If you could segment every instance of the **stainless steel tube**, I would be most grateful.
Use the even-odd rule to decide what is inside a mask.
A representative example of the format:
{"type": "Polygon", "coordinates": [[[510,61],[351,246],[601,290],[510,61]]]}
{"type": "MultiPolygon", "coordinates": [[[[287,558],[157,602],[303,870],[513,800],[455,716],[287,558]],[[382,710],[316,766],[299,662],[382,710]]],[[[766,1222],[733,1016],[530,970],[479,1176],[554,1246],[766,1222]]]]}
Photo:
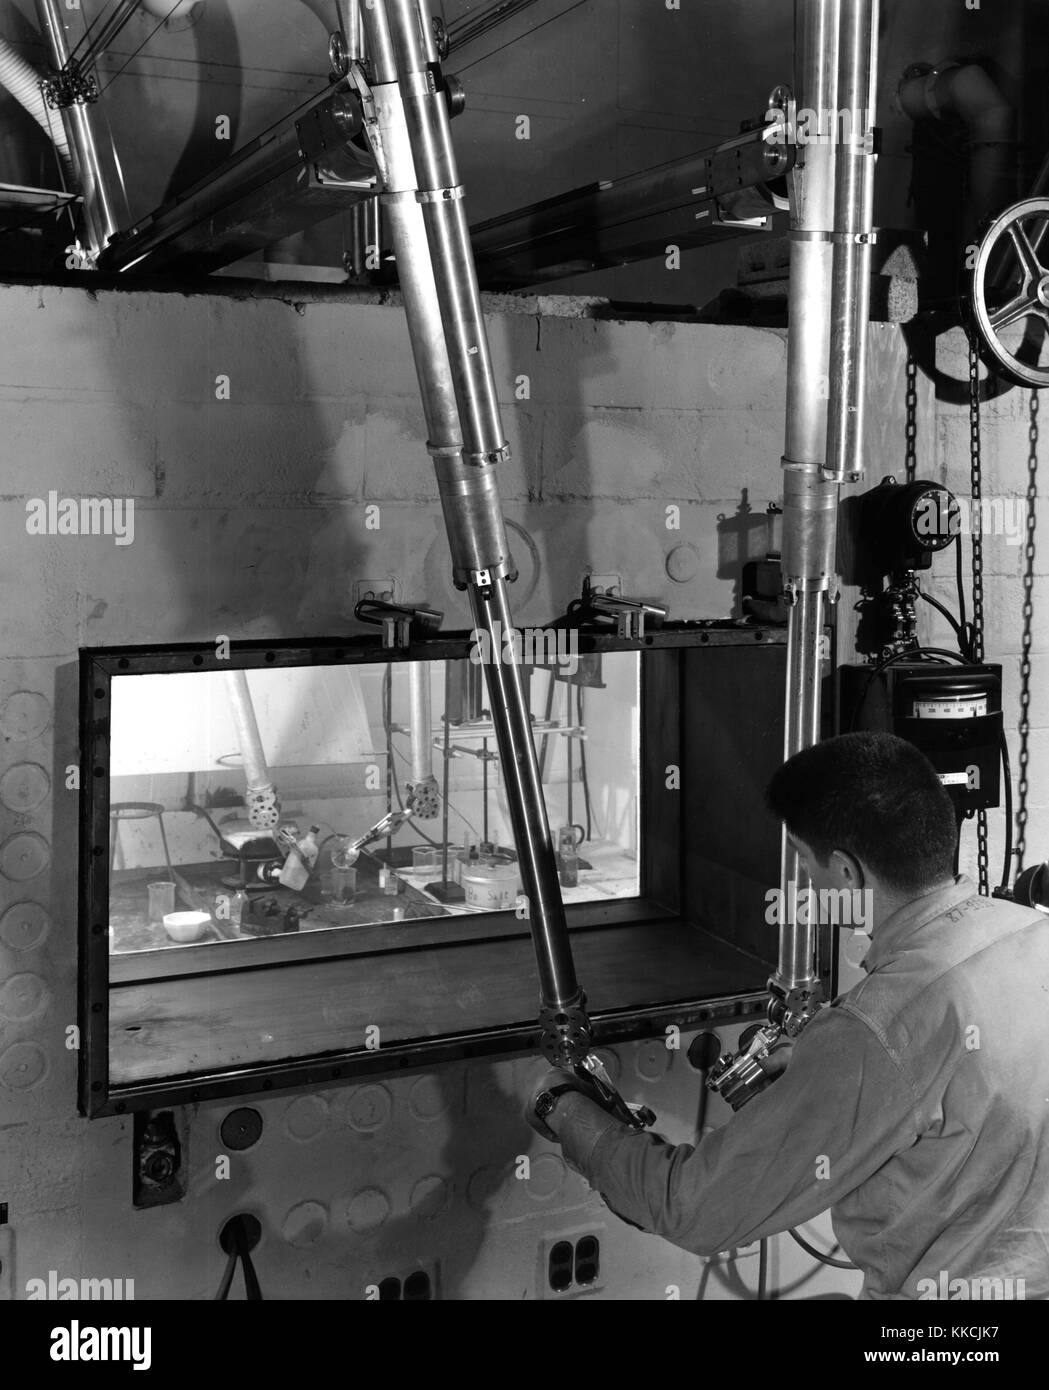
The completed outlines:
{"type": "Polygon", "coordinates": [[[432,730],[429,667],[427,663],[415,661],[408,664],[409,684],[411,777],[413,783],[432,778],[432,730]]]}
{"type": "Polygon", "coordinates": [[[276,824],[276,796],[259,731],[246,673],[242,671],[227,671],[224,676],[235,728],[237,732],[246,784],[246,801],[251,822],[256,827],[267,827],[276,824]]]}
{"type": "MultiPolygon", "coordinates": [[[[110,237],[130,223],[130,215],[122,175],[105,118],[98,104],[75,104],[62,110],[61,117],[74,158],[75,172],[82,196],[89,253],[95,256],[104,249],[110,237]]],[[[53,66],[60,70],[69,59],[71,49],[66,24],[67,16],[80,11],[66,11],[59,0],[36,0],[38,18],[48,44],[53,66]]]]}
{"type": "Polygon", "coordinates": [[[535,947],[544,1017],[551,1023],[543,1044],[551,1057],[570,1065],[587,1050],[589,1033],[570,948],[538,766],[519,668],[503,638],[513,628],[506,586],[513,571],[494,471],[506,450],[443,94],[435,90],[431,66],[436,60],[431,30],[416,0],[377,0],[361,12],[375,80],[372,91],[386,164],[383,206],[393,240],[457,585],[468,590],[475,626],[492,659],[485,663],[486,681],[535,947]]]}
{"type": "MultiPolygon", "coordinates": [[[[818,143],[808,144],[793,174],[786,437],[784,470],[783,573],[789,609],[784,750],[786,758],[819,740],[821,651],[826,598],[833,576],[839,480],[860,470],[866,361],[874,156],[872,136],[875,106],[878,0],[801,0],[796,45],[801,88],[797,106],[831,115],[818,143]]],[[[791,921],[786,913],[781,923],[777,972],[770,984],[783,1002],[788,1032],[805,1023],[818,996],[816,923],[791,921]]],[[[784,834],[781,859],[782,903],[800,900],[810,884],[784,834]]]]}
{"type": "MultiPolygon", "coordinates": [[[[819,639],[823,625],[825,596],[831,580],[837,485],[825,480],[820,470],[826,459],[828,388],[833,257],[835,165],[834,148],[829,134],[823,139],[805,144],[791,175],[791,246],[784,469],[783,576],[789,602],[784,751],[785,759],[817,740],[819,729],[819,639]]],[[[796,95],[798,109],[834,113],[838,105],[839,31],[841,0],[800,0],[795,40],[799,90],[796,95]]],[[[774,994],[783,998],[788,1030],[805,1022],[808,1001],[818,984],[815,923],[791,921],[792,913],[781,914],[777,971],[771,982],[774,994]]],[[[801,897],[809,882],[784,833],[781,854],[781,903],[793,902],[792,883],[801,897]]]]}
{"type": "Polygon", "coordinates": [[[873,234],[874,130],[878,28],[878,0],[852,0],[843,7],[841,26],[838,100],[848,128],[836,140],[835,211],[836,242],[834,248],[830,358],[830,395],[826,469],[839,483],[862,470],[862,445],[870,291],[870,271],[873,234]]]}

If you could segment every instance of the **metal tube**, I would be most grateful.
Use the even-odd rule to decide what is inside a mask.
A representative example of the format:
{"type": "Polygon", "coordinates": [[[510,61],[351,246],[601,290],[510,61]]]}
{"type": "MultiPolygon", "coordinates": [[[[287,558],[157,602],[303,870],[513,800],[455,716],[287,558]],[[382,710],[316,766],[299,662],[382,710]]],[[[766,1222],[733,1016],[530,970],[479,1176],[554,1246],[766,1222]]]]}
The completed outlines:
{"type": "Polygon", "coordinates": [[[513,570],[495,478],[495,465],[507,455],[443,95],[433,89],[433,37],[416,0],[378,0],[361,12],[375,80],[372,92],[385,161],[383,204],[393,240],[429,435],[448,532],[456,585],[468,590],[478,640],[487,646],[485,670],[494,729],[509,802],[539,974],[545,1049],[550,1058],[571,1066],[585,1054],[591,1038],[572,959],[527,705],[513,647],[504,640],[513,633],[506,583],[513,570]]]}
{"type": "Polygon", "coordinates": [[[337,0],[336,8],[346,47],[347,55],[351,60],[365,58],[364,40],[359,0],[337,0]]]}
{"type": "Polygon", "coordinates": [[[277,820],[276,795],[264,751],[245,671],[228,671],[224,675],[235,728],[238,736],[246,784],[246,801],[252,825],[261,828],[273,827],[277,820]]]}
{"type": "Polygon", "coordinates": [[[826,471],[840,482],[862,471],[861,456],[869,315],[874,165],[876,158],[873,144],[876,77],[878,0],[852,0],[842,11],[838,102],[849,126],[845,132],[836,130],[835,241],[833,263],[828,444],[826,471]]]}
{"type": "Polygon", "coordinates": [[[225,676],[232,714],[239,742],[246,783],[250,790],[271,788],[272,785],[245,671],[228,671],[225,676]]]}
{"type": "Polygon", "coordinates": [[[578,1002],[580,992],[576,978],[528,713],[524,700],[519,668],[512,656],[512,649],[503,645],[503,636],[513,630],[505,583],[499,579],[488,589],[471,584],[470,595],[476,629],[487,636],[493,659],[485,665],[490,705],[523,881],[528,899],[529,921],[535,945],[543,1005],[555,1010],[567,1009],[578,1002]]]}
{"type": "MultiPolygon", "coordinates": [[[[865,385],[874,157],[872,136],[875,105],[878,0],[801,0],[797,46],[802,88],[798,106],[831,113],[832,126],[818,143],[806,145],[804,164],[793,173],[786,438],[784,472],[783,576],[789,604],[784,757],[816,743],[820,733],[820,653],[826,595],[832,581],[839,481],[859,471],[865,385]],[[838,113],[845,113],[846,130],[839,129],[838,113]]],[[[770,984],[781,1002],[786,1030],[798,1031],[819,999],[815,922],[797,923],[788,912],[781,923],[777,972],[770,984]]],[[[808,878],[783,834],[781,861],[781,902],[795,902],[808,888],[808,878]]]]}
{"type": "MultiPolygon", "coordinates": [[[[835,166],[833,145],[827,140],[807,144],[791,175],[791,247],[784,470],[783,575],[785,592],[790,604],[788,620],[784,758],[815,742],[819,729],[819,639],[832,568],[834,513],[838,488],[820,474],[827,447],[827,410],[833,252],[835,166]]],[[[795,41],[799,77],[798,108],[822,112],[838,109],[840,0],[800,0],[795,41]]],[[[783,1002],[786,1027],[801,1026],[807,1017],[809,999],[817,984],[815,923],[793,921],[794,913],[781,915],[777,971],[769,984],[783,1002]]],[[[808,888],[808,879],[783,833],[781,857],[781,902],[790,903],[793,884],[799,896],[808,888]]]]}
{"type": "Polygon", "coordinates": [[[412,782],[419,782],[432,777],[432,743],[429,665],[422,662],[410,662],[409,667],[410,744],[412,782]]]}
{"type": "MultiPolygon", "coordinates": [[[[107,124],[97,104],[75,104],[62,110],[61,116],[74,157],[77,178],[82,196],[89,253],[94,257],[103,250],[111,236],[130,223],[130,214],[122,176],[107,124]]],[[[58,0],[36,0],[38,19],[48,42],[53,67],[59,71],[70,58],[70,46],[66,28],[66,13],[58,0]]]]}

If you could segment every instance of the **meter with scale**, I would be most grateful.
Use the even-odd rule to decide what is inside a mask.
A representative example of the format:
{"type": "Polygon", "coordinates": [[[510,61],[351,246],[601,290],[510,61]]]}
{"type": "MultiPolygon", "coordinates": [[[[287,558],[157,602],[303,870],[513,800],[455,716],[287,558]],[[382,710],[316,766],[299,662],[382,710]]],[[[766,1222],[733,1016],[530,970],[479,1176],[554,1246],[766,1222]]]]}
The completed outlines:
{"type": "Polygon", "coordinates": [[[924,690],[911,696],[910,718],[926,720],[965,720],[985,717],[991,713],[989,693],[979,678],[966,678],[959,674],[953,681],[946,679],[941,683],[926,681],[924,690]]]}
{"type": "Polygon", "coordinates": [[[953,799],[960,818],[979,810],[997,806],[1000,800],[1001,667],[997,665],[951,665],[918,659],[892,664],[873,677],[871,665],[844,665],[839,672],[839,729],[844,732],[852,728],[893,732],[918,746],[930,760],[953,799]]]}

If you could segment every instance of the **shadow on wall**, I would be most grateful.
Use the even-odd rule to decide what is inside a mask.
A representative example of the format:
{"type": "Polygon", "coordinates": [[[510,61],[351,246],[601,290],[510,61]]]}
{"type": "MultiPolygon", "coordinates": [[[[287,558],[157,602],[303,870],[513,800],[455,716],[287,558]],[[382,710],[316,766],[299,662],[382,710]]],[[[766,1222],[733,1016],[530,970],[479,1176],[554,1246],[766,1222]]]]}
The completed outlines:
{"type": "Polygon", "coordinates": [[[755,513],[749,501],[748,489],[744,488],[736,511],[731,516],[720,514],[717,523],[718,555],[717,579],[732,580],[733,592],[731,616],[738,619],[744,616],[742,582],[744,566],[750,561],[766,558],[767,525],[765,512],[755,513]]]}
{"type": "MultiPolygon", "coordinates": [[[[207,81],[197,83],[195,104],[190,134],[169,179],[161,202],[167,202],[204,177],[236,151],[241,143],[242,81],[238,80],[235,89],[229,84],[221,112],[216,113],[214,96],[207,81]],[[218,139],[217,118],[228,121],[228,129],[218,139]]],[[[236,26],[228,9],[223,6],[206,6],[200,22],[193,27],[195,62],[201,69],[214,64],[230,73],[239,72],[243,64],[236,26]]]]}

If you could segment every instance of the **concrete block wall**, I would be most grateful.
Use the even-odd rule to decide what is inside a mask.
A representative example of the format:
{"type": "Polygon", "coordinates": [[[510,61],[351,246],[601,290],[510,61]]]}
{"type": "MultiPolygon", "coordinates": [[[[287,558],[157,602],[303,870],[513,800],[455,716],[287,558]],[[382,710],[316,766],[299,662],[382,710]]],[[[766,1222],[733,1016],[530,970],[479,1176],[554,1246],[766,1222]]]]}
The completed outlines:
{"type": "MultiPolygon", "coordinates": [[[[329,635],[349,630],[354,579],[391,576],[401,595],[445,607],[450,625],[468,625],[462,599],[452,591],[401,311],[380,305],[1,287],[0,418],[8,480],[0,500],[0,1108],[0,1201],[9,1203],[5,1290],[18,1297],[35,1277],[134,1278],[138,1298],[210,1296],[221,1273],[216,1231],[235,1210],[257,1210],[265,1230],[258,1261],[264,1290],[290,1298],[359,1298],[374,1279],[436,1265],[443,1298],[538,1297],[541,1244],[566,1231],[606,1230],[605,1285],[591,1296],[639,1298],[744,1296],[754,1285],[756,1258],[708,1265],[622,1225],[518,1118],[534,1058],[474,1062],[257,1102],[265,1132],[256,1148],[233,1156],[229,1180],[217,1179],[218,1127],[234,1101],[183,1109],[191,1189],[182,1203],[145,1212],[131,1207],[131,1120],[84,1121],[76,1115],[76,1058],[65,1031],[76,1021],[76,799],[66,773],[79,759],[74,665],[79,646],[329,635]],[[133,541],[120,546],[112,535],[31,535],[27,530],[27,501],[114,494],[135,504],[133,541]],[[529,1185],[514,1177],[518,1155],[534,1159],[529,1185]],[[365,528],[368,504],[379,506],[380,530],[365,528]]],[[[566,607],[587,569],[621,575],[626,591],[664,599],[677,617],[732,613],[735,568],[725,560],[724,522],[778,495],[785,353],[784,336],[755,330],[501,313],[488,320],[514,463],[504,470],[508,517],[523,533],[515,618],[543,622],[566,607]],[[667,530],[667,505],[680,505],[680,530],[667,530]],[[514,399],[519,376],[529,377],[528,400],[514,399]],[[691,563],[667,576],[671,552],[691,563]]],[[[627,1090],[648,1096],[672,1138],[694,1133],[697,1079],[661,1037],[614,1049],[627,1090]]],[[[857,1286],[857,1276],[819,1270],[787,1240],[776,1241],[770,1276],[793,1296],[857,1286]]]]}

